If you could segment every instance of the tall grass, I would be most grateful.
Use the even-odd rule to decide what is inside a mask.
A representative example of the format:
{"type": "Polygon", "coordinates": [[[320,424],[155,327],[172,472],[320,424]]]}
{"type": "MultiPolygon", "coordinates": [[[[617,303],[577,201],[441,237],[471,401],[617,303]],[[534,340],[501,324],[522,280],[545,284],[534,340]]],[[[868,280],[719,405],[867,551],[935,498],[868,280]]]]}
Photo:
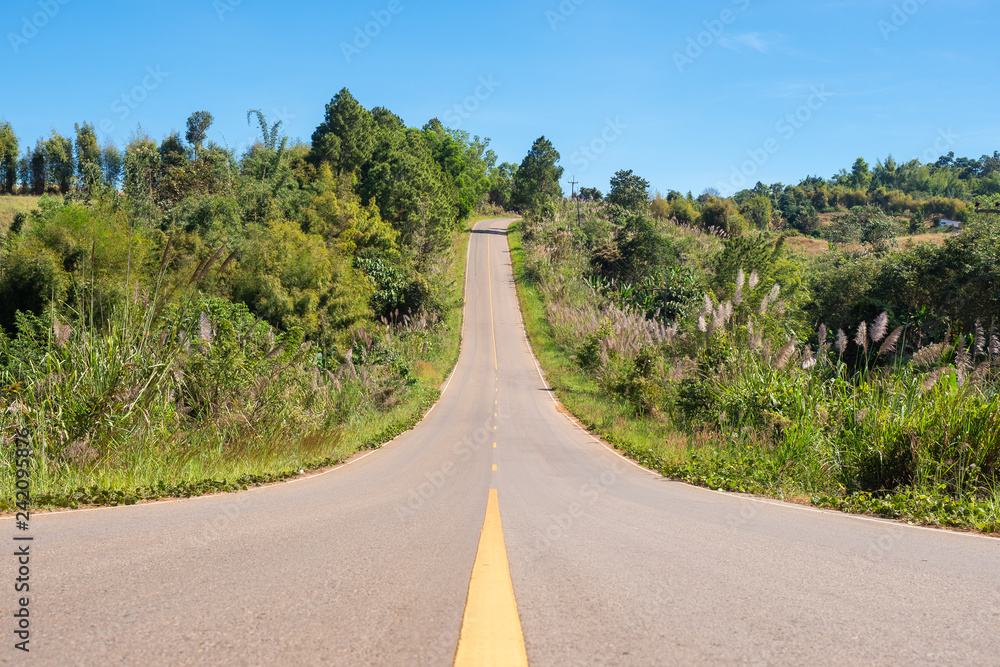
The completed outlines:
{"type": "Polygon", "coordinates": [[[522,304],[530,321],[528,329],[547,373],[554,377],[563,402],[578,416],[632,456],[671,476],[716,488],[807,499],[815,503],[935,523],[996,530],[1000,452],[1000,331],[986,326],[936,342],[923,339],[918,328],[892,327],[887,313],[848,332],[828,332],[824,327],[800,341],[778,285],[762,284],[755,274],[741,273],[725,293],[706,295],[697,316],[668,325],[622,306],[586,284],[586,269],[545,225],[560,225],[556,221],[531,221],[532,233],[513,237],[522,304]]]}
{"type": "Polygon", "coordinates": [[[456,236],[452,255],[440,261],[445,319],[438,322],[421,313],[354,328],[351,346],[340,359],[325,358],[299,331],[279,332],[252,315],[244,305],[192,292],[168,301],[155,286],[150,295],[133,290],[95,318],[85,288],[76,300],[82,308],[66,320],[53,309],[46,316],[19,315],[16,336],[0,335],[0,479],[0,503],[12,500],[14,479],[12,440],[15,429],[27,429],[35,452],[33,490],[41,504],[68,505],[91,502],[134,502],[138,499],[227,489],[289,476],[303,469],[333,464],[361,449],[376,447],[413,424],[438,394],[437,388],[457,360],[467,231],[456,236]]]}

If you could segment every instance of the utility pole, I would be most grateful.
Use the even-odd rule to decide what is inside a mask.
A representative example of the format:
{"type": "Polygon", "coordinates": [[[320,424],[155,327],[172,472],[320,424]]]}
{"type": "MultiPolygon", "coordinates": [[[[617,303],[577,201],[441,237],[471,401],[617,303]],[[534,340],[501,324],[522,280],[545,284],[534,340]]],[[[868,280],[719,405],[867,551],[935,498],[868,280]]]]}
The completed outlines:
{"type": "Polygon", "coordinates": [[[573,175],[573,180],[570,181],[571,185],[571,198],[576,200],[578,217],[578,225],[582,224],[579,200],[576,196],[575,190],[575,186],[578,182],[575,179],[575,175],[573,175]]]}

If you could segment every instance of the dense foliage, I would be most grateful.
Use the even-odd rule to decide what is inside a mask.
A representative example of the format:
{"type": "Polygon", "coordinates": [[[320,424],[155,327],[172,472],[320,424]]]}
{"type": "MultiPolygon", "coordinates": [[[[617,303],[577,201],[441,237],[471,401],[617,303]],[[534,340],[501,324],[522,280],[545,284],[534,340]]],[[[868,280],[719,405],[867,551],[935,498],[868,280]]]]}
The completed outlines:
{"type": "Polygon", "coordinates": [[[861,198],[832,217],[828,227],[844,236],[819,255],[796,252],[788,241],[793,231],[768,192],[729,199],[718,196],[649,198],[647,182],[629,171],[619,171],[602,201],[541,206],[528,213],[515,239],[528,316],[535,307],[546,324],[533,328],[535,348],[551,347],[550,376],[586,422],[636,458],[672,476],[715,487],[785,496],[811,497],[815,503],[929,522],[997,530],[1000,454],[1000,216],[965,209],[963,231],[938,237],[942,243],[896,244],[899,229],[886,209],[861,198]]]}
{"type": "Polygon", "coordinates": [[[496,210],[491,197],[508,198],[516,169],[497,165],[488,141],[443,127],[435,118],[421,128],[408,127],[388,109],[364,109],[345,88],[332,99],[310,145],[292,143],[257,109],[247,113],[247,122],[260,130],[260,140],[240,156],[208,139],[213,115],[201,110],[188,117],[184,136],[174,132],[157,141],[139,132],[122,149],[98,143],[92,123],[77,123],[73,140],[54,131],[18,157],[18,140],[9,124],[0,124],[0,189],[42,195],[34,209],[0,226],[0,432],[6,440],[15,424],[28,429],[42,454],[42,488],[67,490],[69,484],[198,480],[217,473],[254,472],[324,460],[351,433],[385,421],[402,404],[419,407],[435,393],[434,383],[456,352],[462,254],[455,243],[471,215],[496,210]]]}
{"type": "Polygon", "coordinates": [[[816,503],[932,522],[996,529],[1000,456],[1000,218],[991,212],[1000,202],[1000,155],[973,160],[947,155],[933,164],[858,161],[829,180],[810,176],[795,186],[757,184],[732,196],[651,193],[649,182],[627,169],[614,174],[606,194],[587,186],[572,204],[562,197],[560,154],[545,136],[537,139],[520,164],[498,163],[488,141],[443,126],[436,118],[416,129],[385,108],[365,109],[345,88],[333,97],[309,145],[290,142],[259,110],[247,112],[261,139],[241,156],[208,140],[213,115],[201,110],[159,142],[139,132],[122,148],[98,143],[92,123],[77,123],[71,139],[56,132],[23,147],[10,124],[0,122],[0,191],[33,202],[0,223],[0,433],[27,426],[42,449],[41,483],[53,501],[156,497],[167,489],[230,488],[240,480],[276,479],[301,465],[329,461],[396,431],[436,394],[433,385],[456,350],[460,260],[455,235],[471,214],[517,210],[526,216],[516,236],[515,256],[535,345],[544,339],[572,367],[551,375],[594,395],[588,423],[638,459],[673,476],[719,488],[810,497],[816,503]],[[820,244],[821,252],[799,252],[806,240],[820,244]],[[914,233],[938,242],[911,243],[914,233]]]}

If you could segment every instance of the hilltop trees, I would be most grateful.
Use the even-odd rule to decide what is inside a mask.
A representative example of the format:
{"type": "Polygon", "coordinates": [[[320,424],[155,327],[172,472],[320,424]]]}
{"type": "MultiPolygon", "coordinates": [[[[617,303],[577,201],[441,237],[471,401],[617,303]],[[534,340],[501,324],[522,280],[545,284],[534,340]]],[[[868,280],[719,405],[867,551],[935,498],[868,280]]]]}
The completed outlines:
{"type": "Polygon", "coordinates": [[[459,217],[465,219],[484,198],[490,187],[488,172],[495,166],[496,154],[488,149],[489,139],[481,140],[478,136],[473,138],[465,131],[444,128],[440,121],[435,117],[423,129],[427,141],[431,149],[431,153],[446,178],[454,188],[458,199],[459,217]]]}
{"type": "MultiPolygon", "coordinates": [[[[161,269],[188,273],[188,283],[202,281],[213,262],[227,270],[210,286],[220,296],[243,303],[252,313],[279,328],[301,330],[302,335],[327,347],[343,341],[347,329],[377,318],[440,310],[438,277],[458,223],[487,203],[490,193],[509,201],[516,167],[510,164],[499,170],[488,140],[445,127],[434,118],[421,128],[408,126],[387,108],[366,109],[344,88],[331,101],[312,145],[292,144],[280,133],[281,123],[268,124],[261,111],[249,110],[247,122],[260,125],[261,139],[240,156],[205,141],[213,117],[203,110],[187,118],[187,133],[172,132],[158,142],[139,129],[121,151],[112,143],[99,145],[93,123],[76,123],[74,142],[54,131],[21,156],[9,123],[0,126],[0,185],[21,179],[26,191],[84,195],[45,201],[38,226],[29,223],[23,237],[35,238],[56,209],[73,208],[62,220],[101,220],[112,214],[137,227],[136,243],[170,246],[161,269]],[[103,182],[122,190],[113,200],[94,186],[103,182]]],[[[51,297],[39,291],[33,310],[51,297]]],[[[54,265],[78,266],[58,256],[54,265]]],[[[19,245],[15,252],[31,255],[31,248],[19,245]]],[[[53,258],[63,250],[52,246],[53,258]]]]}
{"type": "Polygon", "coordinates": [[[444,181],[440,166],[434,161],[431,149],[420,129],[409,129],[384,135],[374,153],[371,162],[362,174],[357,190],[364,201],[374,200],[385,219],[390,220],[401,233],[404,241],[414,249],[418,257],[423,257],[436,248],[440,248],[458,216],[457,198],[451,185],[444,181]]]}
{"type": "MultiPolygon", "coordinates": [[[[399,116],[384,108],[366,109],[344,88],[332,100],[310,146],[294,143],[280,133],[281,123],[268,124],[262,112],[249,110],[247,122],[261,127],[261,139],[240,156],[206,141],[205,134],[213,119],[209,112],[196,112],[187,119],[187,133],[171,132],[158,142],[139,129],[121,150],[110,142],[101,147],[91,122],[75,124],[75,143],[54,131],[21,157],[14,146],[15,177],[37,194],[75,192],[74,197],[45,199],[38,225],[29,222],[23,236],[32,240],[58,208],[73,208],[63,220],[102,220],[112,214],[134,226],[137,244],[158,247],[169,279],[242,304],[255,316],[282,330],[295,330],[327,351],[344,344],[350,330],[380,318],[426,315],[430,323],[443,312],[442,258],[448,254],[458,224],[494,197],[507,207],[518,168],[511,163],[498,168],[488,140],[445,127],[435,118],[422,127],[408,127],[399,116]],[[93,186],[101,182],[122,190],[116,198],[93,186]],[[213,265],[221,268],[218,277],[208,271],[213,265]]],[[[49,303],[52,295],[39,288],[30,310],[37,312],[49,303]]],[[[53,266],[78,267],[52,246],[53,266]]],[[[54,278],[76,285],[81,280],[55,268],[54,278]]],[[[106,306],[111,309],[124,292],[109,288],[106,306]]],[[[0,130],[4,148],[15,138],[5,125],[0,130]]],[[[12,251],[28,257],[34,250],[20,243],[12,251]]],[[[54,239],[60,222],[49,225],[54,239]]],[[[95,229],[94,224],[80,224],[81,229],[95,229]]],[[[558,183],[542,184],[552,191],[558,183]]]]}
{"type": "Polygon", "coordinates": [[[731,236],[738,236],[745,230],[745,222],[736,207],[731,200],[717,197],[711,197],[702,204],[700,215],[702,225],[707,228],[715,228],[724,232],[731,236]]]}
{"type": "Polygon", "coordinates": [[[470,136],[467,132],[445,128],[438,119],[432,119],[420,129],[408,128],[398,116],[383,108],[365,109],[346,88],[338,92],[327,106],[324,120],[313,134],[309,160],[313,168],[322,170],[324,163],[335,177],[352,174],[356,179],[356,192],[364,202],[375,201],[383,219],[391,222],[419,262],[443,246],[457,221],[466,218],[486,200],[493,184],[496,154],[488,148],[489,140],[470,136]]]}
{"type": "Polygon", "coordinates": [[[198,111],[191,114],[188,118],[186,123],[187,127],[185,138],[192,145],[196,160],[200,153],[204,142],[207,135],[207,131],[214,121],[212,114],[206,111],[198,111]]]}
{"type": "Polygon", "coordinates": [[[512,208],[512,201],[513,183],[518,168],[516,164],[505,162],[492,171],[490,182],[489,199],[490,203],[503,209],[508,210],[512,208]]]}
{"type": "Polygon", "coordinates": [[[75,124],[76,140],[76,160],[77,174],[81,184],[88,190],[103,179],[102,154],[95,132],[94,125],[90,123],[75,124]]]}
{"type": "Polygon", "coordinates": [[[855,162],[848,182],[855,188],[863,190],[867,190],[872,184],[872,175],[869,169],[869,165],[863,158],[859,157],[855,162]]]}
{"type": "Polygon", "coordinates": [[[135,211],[141,210],[148,215],[152,213],[151,207],[155,196],[157,180],[161,162],[160,154],[154,141],[144,134],[133,137],[125,149],[124,158],[124,190],[135,211]]]}
{"type": "Polygon", "coordinates": [[[121,177],[123,170],[123,157],[119,150],[112,142],[108,141],[102,149],[101,154],[101,162],[103,170],[104,181],[112,187],[116,187],[121,177]]]}
{"type": "Polygon", "coordinates": [[[619,170],[611,179],[609,192],[605,200],[610,204],[619,206],[630,211],[644,211],[649,203],[649,182],[636,175],[630,170],[619,170]]]}
{"type": "Polygon", "coordinates": [[[71,181],[76,168],[74,162],[74,154],[72,141],[64,137],[52,129],[49,139],[45,141],[44,148],[46,175],[46,183],[56,186],[61,193],[68,193],[71,181]]]}
{"type": "MultiPolygon", "coordinates": [[[[413,128],[386,108],[365,109],[344,89],[332,100],[313,146],[291,140],[259,111],[249,111],[246,121],[260,130],[259,139],[239,155],[204,138],[212,116],[202,111],[189,117],[187,130],[151,138],[139,128],[123,149],[99,144],[91,123],[78,123],[68,139],[54,132],[25,153],[6,124],[0,125],[0,192],[19,178],[42,196],[34,212],[0,220],[0,387],[30,387],[19,397],[36,415],[52,469],[132,466],[116,452],[147,447],[186,470],[189,452],[204,452],[211,460],[281,447],[274,465],[289,466],[289,450],[306,462],[334,455],[341,429],[356,427],[371,416],[382,430],[386,413],[416,416],[459,346],[456,323],[461,305],[461,222],[485,208],[491,188],[510,191],[514,166],[495,174],[496,157],[487,140],[444,127],[437,119],[413,128]],[[72,387],[32,371],[53,366],[44,360],[55,359],[85,380],[72,387]],[[96,372],[116,386],[88,387],[96,372]],[[86,445],[94,454],[78,460],[72,452],[86,445]],[[126,400],[96,400],[94,392],[126,400]]],[[[22,414],[0,409],[0,414],[20,420],[22,414]]]]}
{"type": "Polygon", "coordinates": [[[0,122],[0,193],[13,193],[17,181],[19,160],[20,159],[18,139],[9,122],[0,122]]]}
{"type": "Polygon", "coordinates": [[[557,166],[560,156],[550,141],[543,136],[535,140],[530,150],[520,165],[514,178],[511,200],[512,207],[520,212],[536,208],[549,199],[561,197],[563,193],[559,182],[564,171],[562,167],[557,166]]]}
{"type": "Polygon", "coordinates": [[[326,107],[324,120],[312,135],[312,155],[315,163],[328,162],[336,175],[357,171],[371,158],[376,146],[378,125],[371,112],[361,106],[345,87],[338,93],[326,107]]]}
{"type": "Polygon", "coordinates": [[[39,195],[43,194],[45,190],[47,181],[47,169],[46,164],[45,143],[40,137],[36,142],[35,147],[29,151],[28,160],[28,170],[26,175],[30,178],[30,189],[32,194],[39,195]]]}
{"type": "Polygon", "coordinates": [[[739,207],[740,212],[751,226],[760,229],[766,229],[770,226],[773,216],[773,206],[770,198],[764,195],[756,195],[744,201],[739,207]]]}
{"type": "Polygon", "coordinates": [[[692,200],[686,198],[675,192],[671,191],[666,198],[658,193],[650,205],[652,215],[657,218],[668,220],[672,219],[683,225],[694,225],[698,223],[699,216],[692,200]]]}

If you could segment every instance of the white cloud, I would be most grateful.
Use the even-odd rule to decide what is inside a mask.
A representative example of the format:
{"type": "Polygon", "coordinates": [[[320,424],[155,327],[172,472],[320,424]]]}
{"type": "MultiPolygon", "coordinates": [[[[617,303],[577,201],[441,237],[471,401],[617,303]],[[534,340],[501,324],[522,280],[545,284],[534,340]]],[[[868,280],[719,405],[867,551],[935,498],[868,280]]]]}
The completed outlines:
{"type": "Polygon", "coordinates": [[[723,47],[737,51],[744,47],[752,49],[762,53],[766,53],[771,45],[760,32],[752,32],[735,35],[725,35],[719,39],[719,44],[723,47]]]}

